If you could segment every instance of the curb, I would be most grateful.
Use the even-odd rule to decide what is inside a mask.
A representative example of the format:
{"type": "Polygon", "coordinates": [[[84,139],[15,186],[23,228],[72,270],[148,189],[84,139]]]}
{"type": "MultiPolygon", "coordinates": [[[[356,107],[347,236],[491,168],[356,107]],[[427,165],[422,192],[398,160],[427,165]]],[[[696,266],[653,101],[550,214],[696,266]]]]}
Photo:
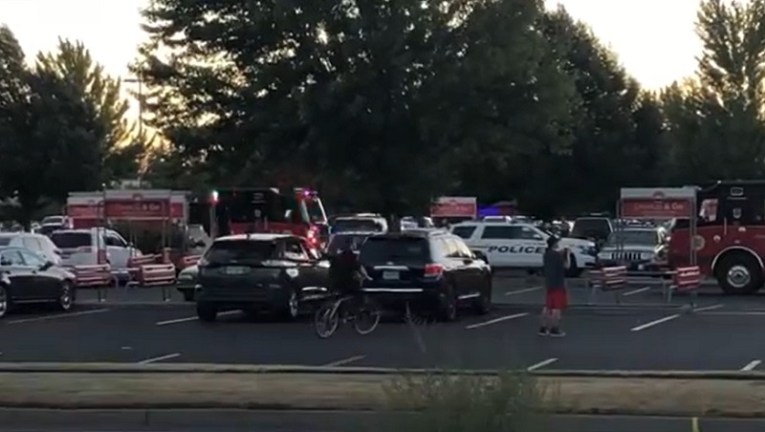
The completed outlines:
{"type": "MultiPolygon", "coordinates": [[[[180,363],[162,364],[106,363],[0,363],[0,373],[146,373],[150,373],[261,374],[323,374],[352,375],[417,375],[434,374],[495,375],[501,372],[497,370],[447,370],[425,369],[401,369],[370,367],[335,367],[284,365],[253,365],[180,363]]],[[[535,376],[544,377],[618,378],[649,379],[713,379],[736,380],[765,380],[765,372],[759,371],[684,371],[680,370],[660,371],[584,370],[540,370],[528,373],[535,376]]]]}
{"type": "Polygon", "coordinates": [[[95,306],[124,307],[184,307],[182,306],[191,307],[195,304],[191,302],[175,301],[172,300],[168,301],[117,301],[107,299],[103,301],[91,300],[77,301],[76,305],[81,306],[86,306],[91,307],[95,306]]]}

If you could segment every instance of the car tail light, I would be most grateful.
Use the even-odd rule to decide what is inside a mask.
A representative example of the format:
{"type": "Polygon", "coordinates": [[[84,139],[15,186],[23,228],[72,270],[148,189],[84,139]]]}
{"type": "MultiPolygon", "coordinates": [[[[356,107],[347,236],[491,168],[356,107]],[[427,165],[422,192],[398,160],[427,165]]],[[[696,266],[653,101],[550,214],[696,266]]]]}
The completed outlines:
{"type": "Polygon", "coordinates": [[[424,277],[431,278],[440,278],[443,273],[444,267],[440,264],[430,263],[432,264],[426,264],[424,268],[424,277]]]}

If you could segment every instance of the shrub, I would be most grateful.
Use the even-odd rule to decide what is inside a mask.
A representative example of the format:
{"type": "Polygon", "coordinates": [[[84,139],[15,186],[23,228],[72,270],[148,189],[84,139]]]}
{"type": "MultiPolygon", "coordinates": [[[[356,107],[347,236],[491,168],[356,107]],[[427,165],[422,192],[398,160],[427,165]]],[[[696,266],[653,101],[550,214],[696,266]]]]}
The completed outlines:
{"type": "Polygon", "coordinates": [[[419,375],[403,375],[386,386],[386,394],[393,410],[408,412],[392,416],[390,430],[398,432],[532,432],[544,430],[541,411],[545,393],[533,377],[523,372],[502,372],[492,376],[469,374],[447,371],[438,371],[419,375]]]}

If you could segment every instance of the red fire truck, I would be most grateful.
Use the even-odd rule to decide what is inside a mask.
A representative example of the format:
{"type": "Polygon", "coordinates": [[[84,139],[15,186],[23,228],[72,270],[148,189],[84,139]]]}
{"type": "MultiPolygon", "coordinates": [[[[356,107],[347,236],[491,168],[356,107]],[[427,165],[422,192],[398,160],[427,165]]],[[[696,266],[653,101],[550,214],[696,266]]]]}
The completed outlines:
{"type": "Polygon", "coordinates": [[[290,233],[305,237],[313,246],[320,247],[327,231],[327,217],[321,200],[317,192],[303,188],[295,188],[287,192],[282,192],[277,188],[238,188],[236,189],[219,189],[212,192],[210,197],[212,221],[211,230],[214,236],[261,232],[290,233]]]}
{"type": "Polygon", "coordinates": [[[676,219],[671,231],[668,260],[671,267],[681,266],[689,264],[691,257],[690,241],[692,236],[697,263],[707,275],[715,278],[724,292],[731,294],[750,294],[760,290],[765,282],[765,266],[762,258],[765,253],[765,181],[738,181],[720,181],[706,188],[697,188],[695,200],[696,212],[690,219],[676,219]]]}

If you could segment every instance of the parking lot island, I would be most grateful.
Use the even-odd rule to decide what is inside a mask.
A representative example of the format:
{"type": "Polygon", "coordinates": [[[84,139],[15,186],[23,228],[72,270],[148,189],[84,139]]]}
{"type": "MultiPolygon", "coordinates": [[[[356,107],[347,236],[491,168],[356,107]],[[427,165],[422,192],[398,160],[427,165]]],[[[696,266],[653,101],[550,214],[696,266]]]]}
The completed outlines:
{"type": "MultiPolygon", "coordinates": [[[[378,374],[362,370],[342,369],[335,372],[328,368],[311,372],[283,367],[265,368],[207,365],[196,367],[181,365],[127,365],[123,367],[112,365],[66,365],[55,373],[55,365],[23,365],[12,373],[13,365],[5,364],[0,375],[3,390],[0,394],[0,406],[8,408],[103,409],[266,409],[305,410],[385,410],[391,407],[386,395],[386,386],[398,377],[397,372],[380,370],[378,374]]],[[[592,372],[587,376],[567,376],[562,371],[553,376],[535,377],[546,393],[545,402],[549,411],[559,413],[747,417],[765,417],[765,387],[759,374],[741,375],[737,379],[700,378],[687,374],[681,378],[672,378],[668,372],[665,378],[618,377],[614,375],[601,377],[592,372]]]]}

